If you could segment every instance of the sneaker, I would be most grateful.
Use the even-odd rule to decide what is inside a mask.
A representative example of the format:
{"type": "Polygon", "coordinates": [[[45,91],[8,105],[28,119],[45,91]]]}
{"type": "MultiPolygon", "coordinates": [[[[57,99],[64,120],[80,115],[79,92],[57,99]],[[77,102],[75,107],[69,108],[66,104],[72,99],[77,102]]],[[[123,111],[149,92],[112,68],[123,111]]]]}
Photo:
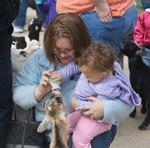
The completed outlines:
{"type": "Polygon", "coordinates": [[[18,27],[14,26],[14,32],[17,33],[21,33],[25,30],[22,28],[18,27]]]}

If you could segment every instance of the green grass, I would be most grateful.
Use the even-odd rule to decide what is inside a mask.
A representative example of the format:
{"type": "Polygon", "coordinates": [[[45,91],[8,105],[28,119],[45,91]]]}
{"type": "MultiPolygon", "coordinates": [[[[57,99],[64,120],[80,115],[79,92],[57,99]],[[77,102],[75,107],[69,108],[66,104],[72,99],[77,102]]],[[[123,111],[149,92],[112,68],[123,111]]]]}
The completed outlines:
{"type": "Polygon", "coordinates": [[[136,0],[139,13],[143,11],[141,4],[141,0],[136,0]]]}

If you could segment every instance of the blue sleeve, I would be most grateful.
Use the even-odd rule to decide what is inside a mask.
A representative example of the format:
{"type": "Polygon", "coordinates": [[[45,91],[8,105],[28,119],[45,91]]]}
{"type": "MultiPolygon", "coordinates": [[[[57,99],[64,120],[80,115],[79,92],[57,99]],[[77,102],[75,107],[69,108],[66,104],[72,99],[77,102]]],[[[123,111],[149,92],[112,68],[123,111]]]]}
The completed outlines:
{"type": "Polygon", "coordinates": [[[60,73],[63,81],[68,79],[72,77],[70,76],[80,73],[80,70],[78,65],[73,62],[71,62],[69,63],[63,68],[57,71],[61,72],[60,73]]]}
{"type": "Polygon", "coordinates": [[[129,115],[133,110],[135,106],[133,105],[129,105],[123,102],[119,99],[115,99],[117,100],[103,100],[104,114],[104,115],[101,121],[105,123],[108,123],[117,124],[115,125],[119,124],[120,121],[128,117],[129,115]]]}
{"type": "MultiPolygon", "coordinates": [[[[34,95],[34,90],[38,85],[41,77],[41,73],[37,56],[38,51],[34,54],[30,56],[28,60],[24,64],[22,69],[18,75],[15,83],[13,87],[13,101],[18,105],[25,109],[28,109],[38,104],[34,95]]],[[[44,101],[44,98],[43,99],[44,101]]]]}

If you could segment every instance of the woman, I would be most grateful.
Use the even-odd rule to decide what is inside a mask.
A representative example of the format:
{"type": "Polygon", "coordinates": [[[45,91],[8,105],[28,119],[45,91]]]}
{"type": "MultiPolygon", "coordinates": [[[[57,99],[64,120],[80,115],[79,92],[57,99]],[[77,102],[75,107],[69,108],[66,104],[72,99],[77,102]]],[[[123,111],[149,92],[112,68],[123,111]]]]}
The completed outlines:
{"type": "Polygon", "coordinates": [[[112,45],[114,48],[116,52],[116,56],[118,61],[123,65],[121,49],[123,45],[122,40],[126,37],[133,31],[137,18],[137,9],[135,5],[135,0],[72,0],[74,1],[66,0],[57,0],[56,3],[56,9],[58,14],[63,13],[69,12],[73,12],[79,14],[82,18],[84,22],[89,30],[92,40],[97,41],[103,41],[112,45]]]}
{"type": "MultiPolygon", "coordinates": [[[[44,108],[43,110],[44,103],[48,98],[51,93],[51,87],[49,83],[50,71],[57,70],[63,67],[71,61],[76,59],[81,56],[83,50],[90,45],[90,39],[88,31],[83,22],[81,18],[75,14],[70,13],[66,14],[61,14],[55,17],[48,27],[44,35],[44,49],[40,49],[31,56],[25,64],[22,70],[19,74],[16,81],[14,88],[13,98],[14,102],[23,108],[28,109],[35,106],[36,118],[37,121],[42,121],[44,114],[44,108]]],[[[96,138],[92,141],[92,147],[95,148],[101,147],[102,148],[108,148],[114,137],[116,133],[116,125],[119,121],[127,116],[133,110],[134,106],[130,106],[122,102],[117,100],[107,101],[102,101],[95,99],[93,105],[89,107],[85,113],[85,115],[96,116],[100,118],[102,122],[111,123],[115,125],[107,132],[96,138]],[[95,112],[91,114],[91,110],[97,109],[96,115],[95,112]]],[[[73,96],[75,86],[78,79],[78,75],[73,75],[70,79],[63,82],[61,86],[61,92],[64,98],[64,103],[66,107],[68,112],[71,112],[70,101],[73,96]]]]}

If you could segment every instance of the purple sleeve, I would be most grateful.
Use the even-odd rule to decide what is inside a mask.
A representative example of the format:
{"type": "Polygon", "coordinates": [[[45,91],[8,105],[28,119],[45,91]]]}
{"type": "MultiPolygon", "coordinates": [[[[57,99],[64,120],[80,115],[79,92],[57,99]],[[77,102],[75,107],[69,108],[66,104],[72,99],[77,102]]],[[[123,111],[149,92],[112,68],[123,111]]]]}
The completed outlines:
{"type": "Polygon", "coordinates": [[[89,83],[84,74],[82,73],[77,83],[74,94],[77,99],[78,103],[78,106],[90,105],[91,103],[91,101],[87,101],[86,98],[91,96],[95,96],[94,92],[90,86],[89,87],[89,83]]]}
{"type": "Polygon", "coordinates": [[[80,70],[78,65],[73,62],[68,63],[64,68],[63,68],[57,71],[59,71],[61,75],[61,77],[63,81],[69,79],[72,75],[80,73],[80,70]]]}

